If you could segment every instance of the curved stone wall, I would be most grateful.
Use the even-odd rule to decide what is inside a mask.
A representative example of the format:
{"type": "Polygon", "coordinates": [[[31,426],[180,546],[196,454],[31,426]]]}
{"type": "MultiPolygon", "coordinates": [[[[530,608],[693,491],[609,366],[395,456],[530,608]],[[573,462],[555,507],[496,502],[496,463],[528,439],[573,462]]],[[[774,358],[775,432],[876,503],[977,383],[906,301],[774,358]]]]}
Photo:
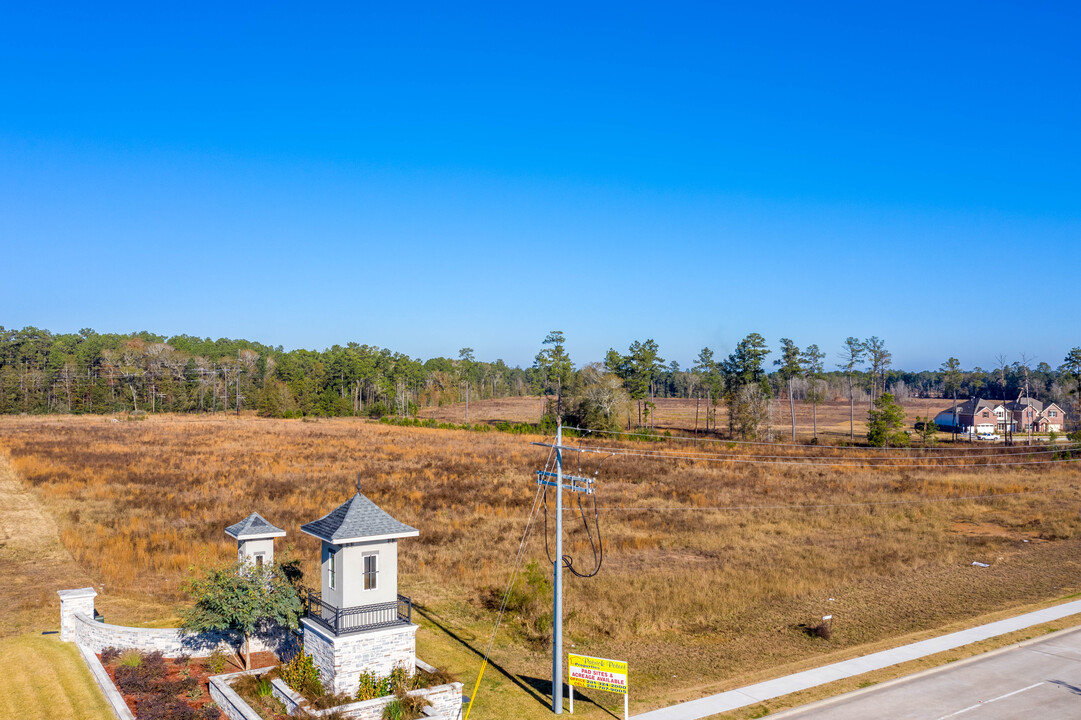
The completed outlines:
{"type": "MultiPolygon", "coordinates": [[[[112,625],[94,621],[92,617],[84,613],[74,612],[71,618],[76,642],[98,654],[105,648],[134,649],[146,652],[160,651],[165,657],[175,657],[179,655],[208,656],[219,646],[230,652],[238,648],[242,640],[237,633],[205,633],[183,636],[177,628],[141,628],[112,625]]],[[[270,651],[281,657],[290,655],[300,642],[289,630],[279,627],[252,637],[251,652],[270,651]]]]}

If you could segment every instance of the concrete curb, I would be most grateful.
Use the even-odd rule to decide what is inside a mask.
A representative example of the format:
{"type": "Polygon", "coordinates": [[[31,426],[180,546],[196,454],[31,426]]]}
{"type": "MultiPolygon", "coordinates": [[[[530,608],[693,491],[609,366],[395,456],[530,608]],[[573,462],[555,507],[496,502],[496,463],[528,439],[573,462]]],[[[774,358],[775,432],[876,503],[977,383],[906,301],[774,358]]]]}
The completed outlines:
{"type": "Polygon", "coordinates": [[[224,716],[230,720],[263,720],[231,687],[228,680],[245,675],[256,675],[268,672],[271,668],[261,668],[251,670],[213,676],[209,678],[210,695],[218,705],[224,716]]]}
{"type": "Polygon", "coordinates": [[[118,720],[136,720],[134,715],[95,654],[81,644],[75,644],[84,662],[87,666],[118,720]]]}

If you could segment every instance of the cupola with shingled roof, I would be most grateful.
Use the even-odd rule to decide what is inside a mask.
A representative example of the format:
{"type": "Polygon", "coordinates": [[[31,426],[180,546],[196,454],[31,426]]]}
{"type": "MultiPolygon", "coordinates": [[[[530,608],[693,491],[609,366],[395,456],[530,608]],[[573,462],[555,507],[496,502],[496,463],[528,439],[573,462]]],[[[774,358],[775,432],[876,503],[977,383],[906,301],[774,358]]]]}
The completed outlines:
{"type": "Polygon", "coordinates": [[[273,564],[274,554],[274,538],[286,536],[286,531],[270,523],[257,512],[253,512],[241,521],[225,528],[225,533],[237,540],[238,552],[238,560],[242,562],[250,562],[258,566],[273,564]]]}
{"type": "Polygon", "coordinates": [[[397,568],[397,541],[402,538],[419,536],[418,530],[393,518],[361,492],[359,479],[356,493],[333,511],[319,519],[301,526],[301,531],[321,540],[321,598],[322,612],[308,614],[329,619],[330,614],[337,616],[336,634],[410,621],[409,600],[398,595],[397,568]],[[386,608],[387,612],[375,612],[376,608],[386,608]],[[407,609],[400,611],[403,602],[407,609]]]}
{"type": "Polygon", "coordinates": [[[306,615],[301,621],[304,634],[304,651],[312,657],[325,687],[336,693],[355,694],[363,672],[386,678],[397,667],[405,668],[411,675],[416,664],[415,635],[418,627],[411,622],[412,599],[398,594],[397,545],[399,539],[419,536],[418,530],[395,519],[364,495],[358,478],[356,493],[325,516],[301,526],[301,531],[320,540],[320,590],[309,590],[306,599],[306,615]]]}

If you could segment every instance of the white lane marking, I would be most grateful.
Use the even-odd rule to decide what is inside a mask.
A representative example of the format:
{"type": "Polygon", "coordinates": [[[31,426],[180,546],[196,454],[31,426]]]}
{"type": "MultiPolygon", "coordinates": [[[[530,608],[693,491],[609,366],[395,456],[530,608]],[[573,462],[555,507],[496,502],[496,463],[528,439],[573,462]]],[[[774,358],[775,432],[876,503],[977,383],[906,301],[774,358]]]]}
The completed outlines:
{"type": "Polygon", "coordinates": [[[1044,682],[1039,682],[1026,687],[997,697],[986,701],[981,702],[958,711],[941,717],[937,720],[945,720],[962,714],[969,711],[1011,696],[1021,693],[1039,686],[1044,682]]]}

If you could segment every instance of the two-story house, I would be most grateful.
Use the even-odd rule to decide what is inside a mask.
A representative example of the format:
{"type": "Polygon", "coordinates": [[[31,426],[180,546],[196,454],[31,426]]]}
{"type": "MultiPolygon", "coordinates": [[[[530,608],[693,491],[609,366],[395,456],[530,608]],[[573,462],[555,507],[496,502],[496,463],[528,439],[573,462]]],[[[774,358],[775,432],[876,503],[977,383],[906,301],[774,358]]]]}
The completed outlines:
{"type": "Polygon", "coordinates": [[[943,429],[951,429],[955,428],[961,433],[987,433],[994,432],[998,425],[998,417],[995,412],[997,404],[993,401],[984,400],[980,398],[972,398],[957,405],[956,410],[952,407],[942,411],[937,414],[934,421],[937,426],[943,429]]]}
{"type": "Polygon", "coordinates": [[[1055,403],[1045,403],[1028,397],[1021,397],[1014,401],[1000,401],[972,398],[958,405],[955,411],[952,407],[939,412],[935,418],[935,424],[944,429],[957,428],[961,433],[1018,432],[1062,432],[1065,419],[1065,412],[1055,403]]]}

